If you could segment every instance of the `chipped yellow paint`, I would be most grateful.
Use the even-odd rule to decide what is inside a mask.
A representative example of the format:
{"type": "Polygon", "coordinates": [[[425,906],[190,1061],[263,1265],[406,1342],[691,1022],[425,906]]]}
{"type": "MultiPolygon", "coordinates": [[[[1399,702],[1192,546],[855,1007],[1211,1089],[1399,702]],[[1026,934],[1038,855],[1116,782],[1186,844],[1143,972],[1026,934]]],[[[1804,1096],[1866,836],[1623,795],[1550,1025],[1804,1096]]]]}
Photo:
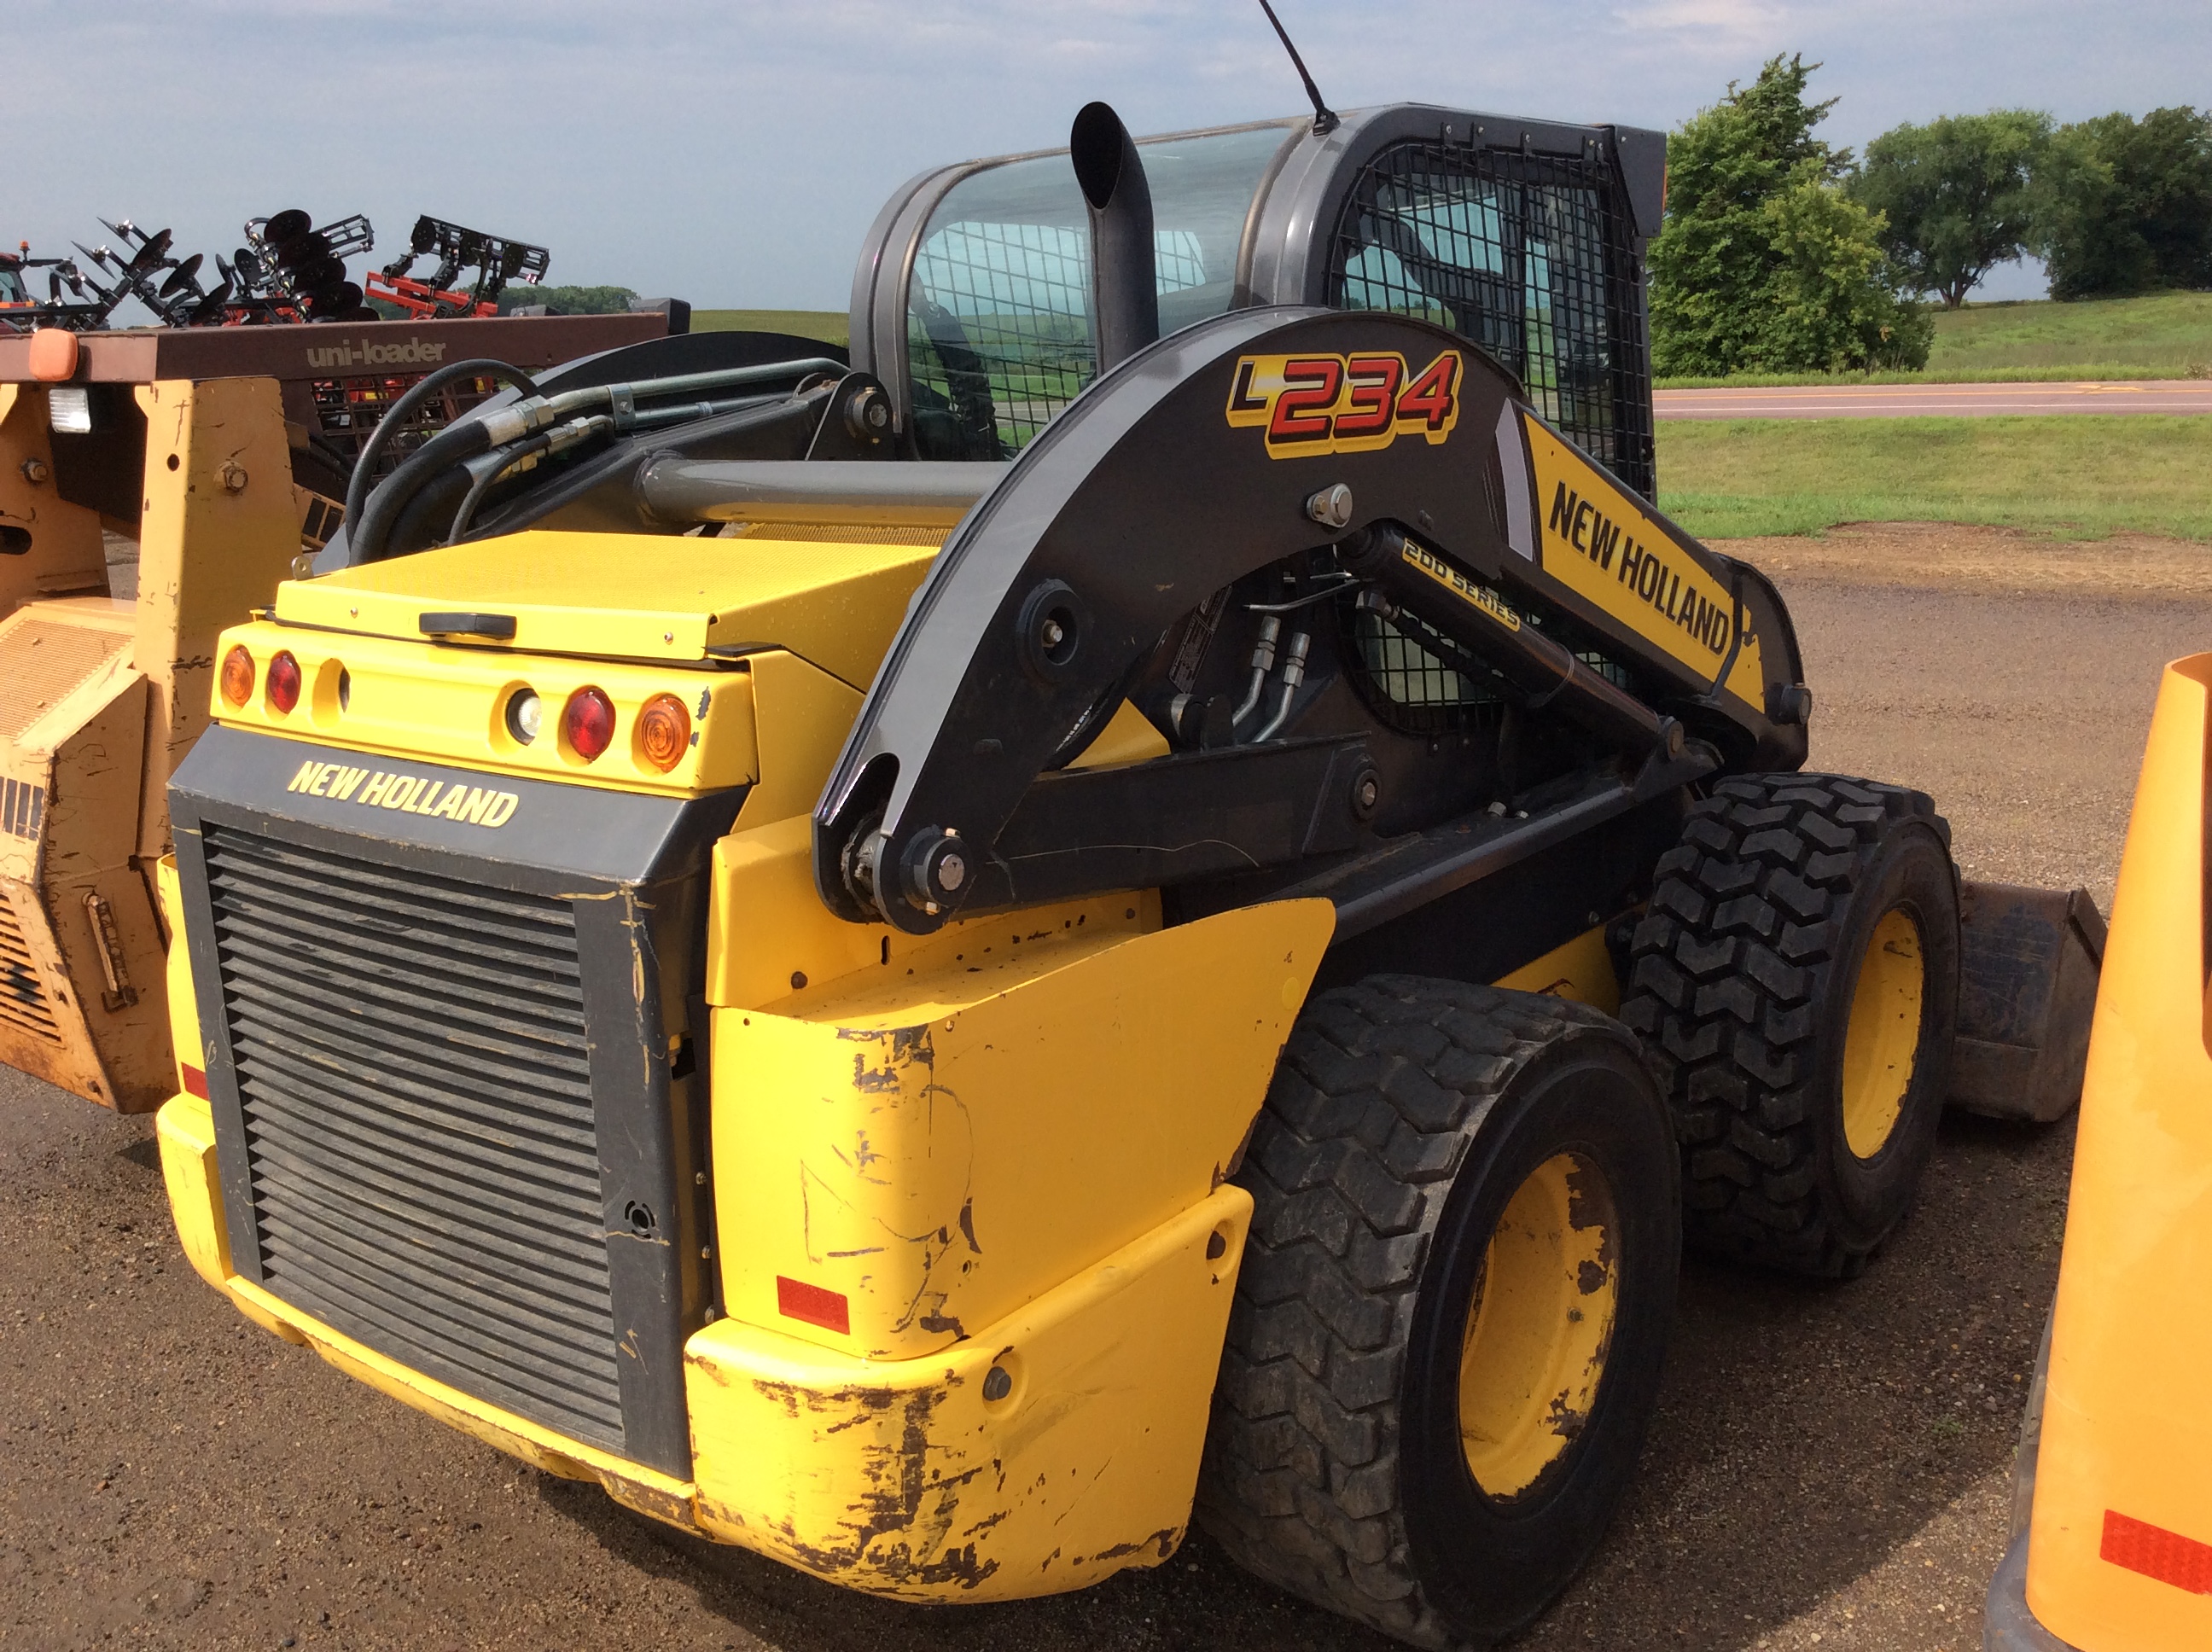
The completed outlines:
{"type": "Polygon", "coordinates": [[[1085,1587],[1126,1567],[1156,1565],[1173,1553],[1187,1526],[1214,1376],[1251,1207],[1249,1194],[1226,1185],[941,1354],[907,1361],[868,1361],[731,1319],[695,1333],[685,1349],[699,1527],[711,1536],[752,1548],[846,1587],[911,1600],[981,1601],[1025,1598],[1085,1587]],[[1004,1373],[1004,1397],[987,1383],[994,1368],[1004,1373]]]}
{"type": "Polygon", "coordinates": [[[2085,1649],[2212,1646],[2212,1595],[2176,1583],[2202,1577],[2202,1545],[2212,1545],[2212,1066],[2205,965],[2207,738],[2212,722],[2212,653],[2170,665],[2160,687],[2127,836],[2097,1003],[2074,1157],[2034,1496],[2026,1593],[2031,1610],[2056,1637],[2085,1649]],[[2169,1538],[2119,1543],[2120,1564],[2105,1554],[2108,1515],[2156,1528],[2169,1538]],[[2145,1574],[2165,1558],[2169,1579],[2145,1574]]]}
{"type": "Polygon", "coordinates": [[[1083,1587],[1123,1569],[1156,1564],[1173,1552],[1187,1527],[1212,1383],[1252,1206],[1243,1189],[1224,1185],[950,1350],[921,1360],[874,1363],[726,1319],[695,1333],[685,1346],[685,1388],[693,1440],[693,1479],[684,1481],[576,1441],[399,1364],[231,1272],[208,1103],[179,1095],[157,1119],[171,1205],[188,1257],[250,1320],[391,1397],[550,1474],[599,1484],[617,1500],[657,1520],[775,1558],[850,1588],[909,1599],[987,1600],[1028,1597],[1083,1587]],[[994,1365],[1006,1374],[1003,1394],[986,1382],[994,1365]]]}
{"type": "Polygon", "coordinates": [[[1463,1455],[1474,1483],[1491,1497],[1510,1498],[1526,1492],[1560,1459],[1587,1422],[1601,1382],[1618,1306],[1617,1219],[1610,1187],[1595,1163],[1571,1151],[1556,1155],[1534,1169],[1504,1206],[1487,1243],[1482,1271],[1463,1328],[1458,1387],[1458,1412],[1463,1455]]]}
{"type": "MultiPolygon", "coordinates": [[[[716,1009],[713,1044],[714,1177],[724,1301],[732,1317],[873,1359],[909,1359],[952,1345],[1207,1195],[1229,1170],[1260,1107],[1279,1052],[1334,929],[1334,908],[1324,900],[1265,903],[1146,934],[1132,901],[1119,925],[1011,913],[892,962],[790,993],[757,1009],[716,1009]],[[778,1278],[842,1295],[850,1307],[847,1333],[786,1316],[778,1278]]],[[[747,911],[716,908],[712,925],[737,933],[747,911]]]]}

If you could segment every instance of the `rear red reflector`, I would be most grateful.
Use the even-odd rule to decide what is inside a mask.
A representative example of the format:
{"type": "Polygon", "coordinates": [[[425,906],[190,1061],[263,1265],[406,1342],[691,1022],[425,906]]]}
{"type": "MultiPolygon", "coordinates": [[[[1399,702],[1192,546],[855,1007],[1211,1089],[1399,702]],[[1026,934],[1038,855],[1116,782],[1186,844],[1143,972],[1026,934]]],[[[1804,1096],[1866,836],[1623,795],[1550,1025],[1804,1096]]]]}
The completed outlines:
{"type": "Polygon", "coordinates": [[[2100,1557],[2107,1562],[2194,1594],[2212,1595],[2212,1546],[2110,1510],[2106,1513],[2100,1557]]]}
{"type": "Polygon", "coordinates": [[[185,1091],[191,1096],[203,1099],[210,1099],[210,1094],[205,1072],[200,1068],[180,1063],[180,1071],[185,1091]]]}
{"type": "Polygon", "coordinates": [[[784,1315],[844,1334],[849,1334],[849,1313],[845,1295],[778,1275],[776,1281],[779,1310],[784,1315]]]}

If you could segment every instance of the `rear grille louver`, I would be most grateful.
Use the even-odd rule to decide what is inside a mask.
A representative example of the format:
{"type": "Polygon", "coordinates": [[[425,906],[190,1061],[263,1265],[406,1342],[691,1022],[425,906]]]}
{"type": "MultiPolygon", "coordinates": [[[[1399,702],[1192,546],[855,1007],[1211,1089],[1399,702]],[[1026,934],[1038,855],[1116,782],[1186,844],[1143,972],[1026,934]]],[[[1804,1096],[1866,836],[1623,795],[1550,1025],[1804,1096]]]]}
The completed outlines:
{"type": "Polygon", "coordinates": [[[400,1364],[577,1439],[620,1451],[624,1436],[600,1170],[573,908],[560,899],[494,889],[209,824],[202,834],[216,942],[265,1287],[400,1364]]]}
{"type": "Polygon", "coordinates": [[[0,1022],[47,1042],[58,1045],[63,1042],[34,955],[7,897],[0,895],[0,1022]]]}

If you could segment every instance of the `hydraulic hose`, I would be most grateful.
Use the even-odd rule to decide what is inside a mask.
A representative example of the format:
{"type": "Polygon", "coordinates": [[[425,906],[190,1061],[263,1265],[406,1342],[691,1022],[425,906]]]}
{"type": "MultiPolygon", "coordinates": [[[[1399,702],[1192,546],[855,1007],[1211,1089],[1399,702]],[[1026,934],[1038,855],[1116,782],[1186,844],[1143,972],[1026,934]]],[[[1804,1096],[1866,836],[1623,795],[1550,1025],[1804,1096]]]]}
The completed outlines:
{"type": "Polygon", "coordinates": [[[524,469],[540,457],[558,452],[612,428],[613,420],[605,414],[575,420],[471,459],[461,467],[471,476],[471,487],[453,518],[444,541],[447,545],[461,543],[485,493],[499,481],[524,469]]]}
{"type": "Polygon", "coordinates": [[[494,431],[482,420],[469,420],[449,426],[406,459],[370,495],[357,522],[349,521],[348,528],[349,558],[355,566],[383,559],[392,526],[423,484],[451,465],[489,451],[494,444],[494,431]]]}
{"type": "Polygon", "coordinates": [[[357,524],[371,487],[374,469],[389,441],[397,435],[407,420],[433,395],[459,379],[491,377],[516,388],[527,397],[539,394],[536,381],[519,368],[489,358],[478,358],[447,365],[424,376],[392,403],[370,434],[354,462],[344,502],[344,521],[357,524]]]}
{"type": "MultiPolygon", "coordinates": [[[[637,381],[587,386],[548,397],[535,390],[516,403],[450,425],[407,459],[364,499],[358,519],[348,518],[349,561],[356,566],[387,556],[394,527],[406,513],[417,494],[446,468],[524,438],[572,415],[594,409],[608,409],[606,429],[627,430],[639,421],[638,399],[675,394],[690,395],[821,371],[843,371],[842,365],[823,357],[721,369],[637,381]]],[[[447,371],[456,374],[472,364],[462,363],[447,371]]]]}

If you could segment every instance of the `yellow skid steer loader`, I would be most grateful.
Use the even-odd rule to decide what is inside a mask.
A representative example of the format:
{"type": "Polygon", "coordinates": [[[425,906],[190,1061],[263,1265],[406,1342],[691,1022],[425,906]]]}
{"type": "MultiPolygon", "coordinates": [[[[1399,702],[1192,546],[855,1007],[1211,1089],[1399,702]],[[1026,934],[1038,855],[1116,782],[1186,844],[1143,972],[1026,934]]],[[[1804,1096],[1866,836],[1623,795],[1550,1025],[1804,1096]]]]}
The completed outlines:
{"type": "MultiPolygon", "coordinates": [[[[1655,510],[1640,254],[1659,217],[1662,137],[1411,106],[1134,142],[1094,104],[1063,151],[927,173],[884,207],[855,278],[853,356],[623,370],[492,401],[410,457],[304,578],[220,641],[212,727],[173,783],[171,995],[181,1070],[159,1127],[173,1208],[193,1264],[247,1315],[410,1405],[652,1515],[860,1589],[913,1600],[996,1600],[1073,1588],[1170,1555],[1194,1517],[1259,1574],[1418,1645],[1491,1641],[1528,1624],[1588,1556],[1632,1469],[1656,1389],[1682,1242],[1819,1276],[1857,1269],[1899,1221],[1933,1145],[1960,1001],[1960,900],[1945,824],[1926,796],[1869,780],[1800,774],[1812,701],[1784,602],[1758,571],[1699,545],[1655,510]]],[[[2069,1057],[2019,1013],[1987,1039],[2038,1069],[2069,1057]]]]}

